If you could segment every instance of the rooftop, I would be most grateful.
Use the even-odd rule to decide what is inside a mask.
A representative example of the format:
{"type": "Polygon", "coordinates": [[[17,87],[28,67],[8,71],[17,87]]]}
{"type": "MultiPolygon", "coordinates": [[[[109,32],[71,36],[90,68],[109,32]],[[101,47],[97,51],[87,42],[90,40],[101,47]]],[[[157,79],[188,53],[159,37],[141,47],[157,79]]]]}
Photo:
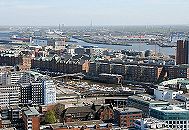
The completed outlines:
{"type": "Polygon", "coordinates": [[[170,105],[171,106],[157,107],[151,108],[153,109],[164,112],[175,113],[180,112],[178,113],[183,112],[189,112],[189,110],[184,109],[176,106],[170,105]]]}
{"type": "Polygon", "coordinates": [[[112,74],[102,73],[98,75],[105,76],[111,76],[118,77],[122,77],[122,75],[116,74],[112,74]]]}
{"type": "Polygon", "coordinates": [[[15,130],[17,129],[13,127],[11,128],[0,128],[0,130],[15,130]]]}
{"type": "Polygon", "coordinates": [[[184,101],[180,100],[168,100],[169,103],[173,105],[174,104],[186,103],[184,101]]]}
{"type": "Polygon", "coordinates": [[[84,121],[70,122],[65,123],[69,126],[79,126],[90,125],[103,124],[104,122],[100,120],[93,120],[89,121],[84,121]]]}
{"type": "Polygon", "coordinates": [[[132,107],[126,107],[124,108],[115,108],[115,110],[119,111],[121,113],[128,113],[137,112],[141,112],[143,111],[132,107]]]}
{"type": "Polygon", "coordinates": [[[175,79],[174,79],[166,81],[161,82],[160,85],[165,86],[165,85],[178,84],[189,84],[189,79],[183,78],[177,78],[175,79]]]}
{"type": "Polygon", "coordinates": [[[34,71],[28,71],[26,72],[34,76],[44,76],[42,74],[34,71]]]}
{"type": "Polygon", "coordinates": [[[132,99],[139,100],[142,102],[146,103],[147,104],[167,104],[170,102],[164,101],[155,100],[149,95],[132,95],[134,96],[129,96],[128,99],[132,99]]]}
{"type": "Polygon", "coordinates": [[[38,116],[39,114],[39,112],[33,107],[28,107],[27,110],[24,111],[24,114],[27,116],[38,116]]]}
{"type": "Polygon", "coordinates": [[[97,124],[101,125],[104,124],[102,125],[106,124],[104,125],[108,124],[103,122],[104,121],[98,120],[93,120],[89,121],[84,121],[70,122],[64,123],[66,124],[60,123],[53,124],[50,126],[54,129],[63,128],[72,128],[70,127],[76,128],[84,126],[90,127],[91,125],[92,127],[97,124]]]}

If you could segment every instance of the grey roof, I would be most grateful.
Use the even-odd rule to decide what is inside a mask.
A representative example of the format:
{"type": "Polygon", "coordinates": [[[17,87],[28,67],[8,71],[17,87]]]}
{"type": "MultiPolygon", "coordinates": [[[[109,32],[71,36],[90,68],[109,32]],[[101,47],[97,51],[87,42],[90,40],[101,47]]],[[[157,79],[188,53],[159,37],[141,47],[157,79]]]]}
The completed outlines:
{"type": "Polygon", "coordinates": [[[33,107],[28,107],[28,109],[24,111],[24,114],[27,116],[38,116],[39,114],[39,112],[33,107]]]}
{"type": "Polygon", "coordinates": [[[125,108],[116,108],[115,110],[119,111],[121,113],[130,113],[137,112],[141,112],[143,111],[132,107],[127,107],[125,108]]]}
{"type": "Polygon", "coordinates": [[[10,128],[1,128],[0,130],[16,130],[16,128],[12,127],[10,128]]]}
{"type": "Polygon", "coordinates": [[[128,99],[134,99],[142,102],[146,104],[170,104],[168,103],[170,102],[166,101],[155,100],[151,98],[149,99],[145,99],[143,96],[139,95],[132,95],[134,96],[129,96],[128,99]]]}

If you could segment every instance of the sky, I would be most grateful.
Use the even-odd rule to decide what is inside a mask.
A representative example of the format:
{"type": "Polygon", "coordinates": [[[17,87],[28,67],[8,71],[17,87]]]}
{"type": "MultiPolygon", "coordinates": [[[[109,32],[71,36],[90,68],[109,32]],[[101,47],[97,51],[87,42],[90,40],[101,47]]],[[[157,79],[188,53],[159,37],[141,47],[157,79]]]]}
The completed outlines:
{"type": "Polygon", "coordinates": [[[7,25],[37,25],[42,26],[63,24],[66,26],[86,26],[91,24],[99,26],[100,25],[176,25],[189,24],[189,0],[0,0],[0,26],[7,25]]]}

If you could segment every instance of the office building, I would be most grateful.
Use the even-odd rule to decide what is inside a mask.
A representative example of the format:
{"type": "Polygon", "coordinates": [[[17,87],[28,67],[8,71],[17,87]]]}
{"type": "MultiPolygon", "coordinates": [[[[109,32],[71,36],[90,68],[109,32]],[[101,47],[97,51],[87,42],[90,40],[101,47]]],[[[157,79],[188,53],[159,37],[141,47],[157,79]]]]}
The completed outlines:
{"type": "Polygon", "coordinates": [[[189,128],[189,110],[183,109],[179,107],[173,106],[169,105],[171,106],[157,107],[155,107],[151,108],[150,114],[151,116],[160,120],[163,121],[169,125],[167,126],[173,129],[186,130],[188,130],[189,128]]]}
{"type": "Polygon", "coordinates": [[[20,103],[25,104],[35,104],[33,105],[43,104],[44,100],[43,91],[42,83],[40,82],[35,82],[33,83],[29,83],[21,84],[20,93],[21,91],[21,96],[20,100],[21,99],[20,103]]]}
{"type": "Polygon", "coordinates": [[[162,77],[166,78],[165,77],[169,79],[184,78],[189,78],[189,68],[188,64],[181,64],[183,65],[169,66],[165,67],[162,69],[161,76],[159,77],[163,78],[162,77]]]}
{"type": "Polygon", "coordinates": [[[183,94],[183,91],[174,91],[167,88],[167,89],[163,87],[165,86],[159,86],[159,88],[155,89],[154,90],[154,95],[156,100],[162,100],[166,101],[167,100],[171,100],[176,99],[177,95],[179,95],[183,94]],[[163,88],[160,88],[161,87],[163,88]]]}
{"type": "Polygon", "coordinates": [[[101,73],[105,73],[110,74],[111,72],[111,64],[107,63],[100,63],[98,69],[98,73],[100,74],[101,73]]]}
{"type": "Polygon", "coordinates": [[[178,40],[177,43],[176,60],[176,63],[179,64],[188,64],[189,62],[189,40],[187,39],[183,40],[178,40]]]}
{"type": "Polygon", "coordinates": [[[44,105],[55,104],[56,102],[56,88],[54,83],[53,80],[47,80],[43,79],[42,84],[44,96],[43,95],[44,101],[44,105]]]}
{"type": "Polygon", "coordinates": [[[21,91],[21,101],[19,101],[23,104],[30,104],[37,105],[41,104],[45,105],[54,104],[56,103],[56,87],[53,80],[49,80],[48,78],[44,77],[40,77],[38,80],[38,81],[27,83],[25,83],[21,84],[20,93],[21,91]]]}
{"type": "Polygon", "coordinates": [[[13,106],[17,106],[19,102],[20,96],[20,86],[18,85],[10,85],[2,86],[1,84],[0,89],[0,108],[2,107],[13,106]]]}
{"type": "Polygon", "coordinates": [[[10,106],[14,106],[18,105],[19,101],[19,92],[15,91],[1,91],[0,94],[0,108],[3,107],[10,106]]]}
{"type": "Polygon", "coordinates": [[[139,109],[143,111],[143,115],[144,117],[148,117],[150,113],[150,109],[153,107],[164,106],[166,106],[170,103],[166,101],[160,101],[154,100],[152,96],[145,94],[147,95],[139,95],[129,96],[128,99],[128,104],[131,108],[132,107],[139,109]]]}
{"type": "Polygon", "coordinates": [[[126,66],[121,64],[112,64],[111,67],[111,73],[114,74],[125,75],[126,71],[126,66]]]}

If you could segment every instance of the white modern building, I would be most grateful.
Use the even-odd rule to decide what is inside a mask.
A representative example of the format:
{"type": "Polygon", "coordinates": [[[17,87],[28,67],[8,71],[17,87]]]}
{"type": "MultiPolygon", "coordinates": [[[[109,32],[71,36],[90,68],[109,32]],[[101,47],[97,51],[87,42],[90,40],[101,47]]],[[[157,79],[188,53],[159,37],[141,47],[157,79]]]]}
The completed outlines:
{"type": "Polygon", "coordinates": [[[3,104],[5,104],[5,106],[11,102],[18,101],[14,103],[31,104],[37,104],[35,105],[42,104],[47,105],[56,103],[56,87],[53,80],[49,79],[46,75],[43,75],[37,72],[31,71],[20,72],[14,71],[16,72],[6,72],[0,73],[0,84],[1,85],[8,86],[7,88],[4,87],[2,90],[1,86],[0,87],[0,105],[3,104]],[[15,90],[15,88],[11,88],[10,86],[20,86],[19,87],[18,93],[12,90],[15,90]],[[20,102],[19,100],[20,98],[20,102]]]}
{"type": "Polygon", "coordinates": [[[53,104],[57,103],[56,102],[56,88],[53,80],[47,80],[43,79],[42,83],[44,91],[44,105],[53,104]]]}
{"type": "Polygon", "coordinates": [[[161,86],[170,86],[175,87],[173,86],[178,87],[178,85],[180,89],[184,89],[189,90],[189,79],[185,78],[175,78],[177,79],[167,80],[169,81],[164,81],[159,84],[161,86]]]}
{"type": "Polygon", "coordinates": [[[154,89],[154,95],[156,100],[171,100],[176,99],[177,95],[183,94],[183,91],[174,91],[167,88],[164,88],[164,86],[158,86],[158,88],[156,89],[154,89]]]}
{"type": "Polygon", "coordinates": [[[154,118],[145,118],[141,119],[138,119],[134,121],[134,128],[137,130],[174,130],[169,128],[168,127],[167,123],[164,122],[154,118]]]}
{"type": "Polygon", "coordinates": [[[0,107],[15,106],[19,104],[20,90],[20,89],[19,85],[7,85],[5,86],[1,85],[0,88],[0,107]]]}
{"type": "Polygon", "coordinates": [[[0,75],[0,84],[5,85],[13,85],[21,83],[25,83],[36,82],[34,81],[38,80],[39,77],[43,77],[45,76],[41,74],[36,72],[31,71],[27,71],[23,72],[13,71],[15,72],[1,72],[0,75]]]}

